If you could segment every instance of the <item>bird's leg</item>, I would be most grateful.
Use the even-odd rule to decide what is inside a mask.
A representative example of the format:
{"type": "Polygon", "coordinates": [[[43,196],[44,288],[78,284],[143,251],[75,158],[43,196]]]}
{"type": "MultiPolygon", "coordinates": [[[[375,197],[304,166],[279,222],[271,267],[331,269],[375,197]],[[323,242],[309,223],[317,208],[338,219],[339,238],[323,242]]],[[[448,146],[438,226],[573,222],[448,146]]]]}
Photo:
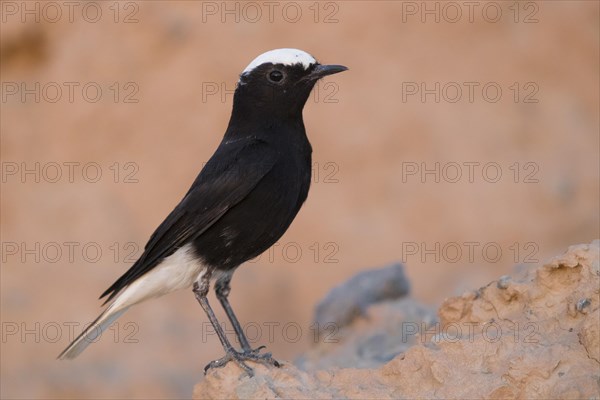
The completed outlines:
{"type": "Polygon", "coordinates": [[[200,278],[200,282],[194,282],[193,287],[193,291],[197,300],[200,304],[205,312],[214,328],[225,351],[226,355],[222,358],[211,362],[204,369],[205,373],[211,368],[222,367],[229,361],[235,361],[248,375],[253,376],[253,370],[245,364],[243,358],[239,357],[240,353],[236,352],[232,345],[231,345],[217,319],[208,301],[207,296],[210,285],[210,278],[212,274],[212,270],[209,270],[200,278]]]}
{"type": "Polygon", "coordinates": [[[216,295],[227,315],[241,344],[243,351],[242,355],[246,359],[266,363],[279,367],[280,363],[273,359],[271,353],[266,353],[259,356],[259,352],[266,346],[261,346],[255,349],[252,349],[230,304],[228,298],[231,288],[230,289],[231,274],[227,274],[219,278],[215,284],[215,289],[216,295]]]}
{"type": "Polygon", "coordinates": [[[227,274],[220,278],[219,278],[215,284],[215,291],[217,299],[219,300],[229,319],[232,325],[244,352],[250,352],[252,350],[240,324],[231,307],[228,298],[231,288],[230,289],[231,274],[227,274]]]}

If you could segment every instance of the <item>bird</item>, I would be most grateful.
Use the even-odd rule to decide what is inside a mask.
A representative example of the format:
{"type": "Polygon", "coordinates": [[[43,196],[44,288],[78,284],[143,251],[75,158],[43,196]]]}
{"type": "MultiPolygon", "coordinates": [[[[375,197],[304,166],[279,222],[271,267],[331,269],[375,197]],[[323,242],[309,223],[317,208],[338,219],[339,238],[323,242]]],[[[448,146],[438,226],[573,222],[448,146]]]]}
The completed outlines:
{"type": "Polygon", "coordinates": [[[183,198],[150,237],[140,258],[100,296],[107,308],[57,357],[61,359],[74,359],[128,309],[146,300],[191,287],[195,297],[210,321],[225,351],[224,357],[207,364],[203,372],[234,362],[250,375],[254,373],[247,362],[255,362],[280,367],[270,353],[260,353],[266,346],[251,347],[229,302],[232,275],[241,264],[258,256],[278,241],[287,230],[307,198],[311,181],[312,151],[303,120],[303,109],[314,86],[321,78],[348,70],[344,65],[321,64],[312,55],[299,49],[282,48],[268,51],[256,57],[241,73],[234,92],[232,112],[222,140],[214,153],[202,169],[183,198]],[[235,349],[226,336],[207,299],[211,283],[214,282],[214,291],[235,331],[242,350],[235,349]]]}

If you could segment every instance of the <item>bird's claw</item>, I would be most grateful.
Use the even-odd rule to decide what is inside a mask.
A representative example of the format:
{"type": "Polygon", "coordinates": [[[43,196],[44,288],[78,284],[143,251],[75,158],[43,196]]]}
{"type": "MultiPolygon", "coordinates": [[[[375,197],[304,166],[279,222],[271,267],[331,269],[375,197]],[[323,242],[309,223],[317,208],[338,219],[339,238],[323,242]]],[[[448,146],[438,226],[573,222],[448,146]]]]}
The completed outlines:
{"type": "Polygon", "coordinates": [[[216,368],[223,368],[228,362],[233,361],[251,377],[254,376],[253,369],[248,366],[244,361],[251,361],[261,363],[267,365],[272,365],[276,367],[281,367],[281,364],[276,360],[272,358],[272,354],[270,353],[259,354],[261,350],[267,346],[261,346],[252,350],[247,350],[240,352],[232,349],[226,353],[226,355],[219,359],[211,362],[205,366],[204,371],[205,375],[209,369],[216,368]]]}
{"type": "Polygon", "coordinates": [[[259,354],[262,349],[266,348],[266,346],[261,346],[253,350],[245,351],[242,354],[246,360],[257,362],[268,365],[272,365],[276,367],[281,367],[281,365],[278,361],[273,358],[270,352],[262,354],[259,354]]]}
{"type": "MultiPolygon", "coordinates": [[[[245,350],[241,353],[244,354],[258,355],[262,349],[265,349],[266,347],[265,345],[261,345],[255,349],[243,349],[245,350]]],[[[271,353],[267,353],[264,355],[269,354],[271,353]]]]}

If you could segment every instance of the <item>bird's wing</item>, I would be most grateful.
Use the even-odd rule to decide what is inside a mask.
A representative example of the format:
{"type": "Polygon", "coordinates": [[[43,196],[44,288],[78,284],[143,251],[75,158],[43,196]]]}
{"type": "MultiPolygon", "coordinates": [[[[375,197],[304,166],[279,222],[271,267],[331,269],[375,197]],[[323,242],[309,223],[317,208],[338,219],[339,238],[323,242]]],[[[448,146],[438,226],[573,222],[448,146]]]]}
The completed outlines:
{"type": "Polygon", "coordinates": [[[125,287],[160,263],[165,258],[190,241],[199,236],[208,229],[234,206],[244,199],[273,167],[277,161],[279,153],[265,142],[258,139],[245,139],[222,144],[200,173],[184,198],[153,233],[145,247],[144,252],[131,268],[103,293],[100,298],[108,296],[107,302],[113,298],[125,287]]]}

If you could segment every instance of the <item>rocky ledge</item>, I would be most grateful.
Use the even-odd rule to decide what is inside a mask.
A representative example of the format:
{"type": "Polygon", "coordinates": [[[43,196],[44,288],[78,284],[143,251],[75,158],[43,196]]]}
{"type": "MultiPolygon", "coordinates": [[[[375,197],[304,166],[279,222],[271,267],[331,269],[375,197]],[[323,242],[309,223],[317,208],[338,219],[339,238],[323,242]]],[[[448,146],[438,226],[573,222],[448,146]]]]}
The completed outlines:
{"type": "MultiPolygon", "coordinates": [[[[340,340],[335,343],[322,343],[299,358],[295,364],[285,363],[278,369],[253,364],[255,374],[252,378],[244,374],[233,362],[221,369],[211,370],[194,388],[195,399],[299,398],[324,399],[336,398],[387,399],[410,398],[563,399],[600,398],[599,240],[589,244],[572,246],[562,255],[537,268],[527,268],[457,297],[447,299],[435,313],[406,295],[408,291],[406,284],[398,280],[399,291],[390,290],[391,298],[383,298],[344,288],[360,287],[359,277],[332,291],[325,304],[320,305],[317,319],[333,309],[344,318],[340,323],[340,340]],[[361,298],[349,301],[348,293],[360,293],[361,298]]],[[[402,271],[394,266],[380,275],[388,278],[394,267],[399,275],[402,271]]],[[[375,277],[372,288],[382,283],[375,277]]]]}

